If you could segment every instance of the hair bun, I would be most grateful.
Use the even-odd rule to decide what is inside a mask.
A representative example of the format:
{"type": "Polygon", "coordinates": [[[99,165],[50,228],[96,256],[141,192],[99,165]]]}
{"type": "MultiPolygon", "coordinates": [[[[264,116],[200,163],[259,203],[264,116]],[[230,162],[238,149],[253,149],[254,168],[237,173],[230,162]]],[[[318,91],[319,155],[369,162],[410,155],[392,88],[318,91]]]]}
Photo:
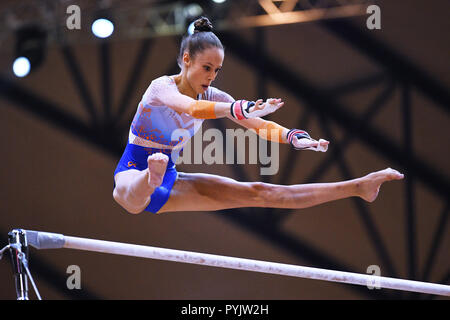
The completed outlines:
{"type": "Polygon", "coordinates": [[[210,32],[213,30],[213,26],[212,24],[207,17],[201,17],[194,22],[194,33],[199,32],[210,32]]]}

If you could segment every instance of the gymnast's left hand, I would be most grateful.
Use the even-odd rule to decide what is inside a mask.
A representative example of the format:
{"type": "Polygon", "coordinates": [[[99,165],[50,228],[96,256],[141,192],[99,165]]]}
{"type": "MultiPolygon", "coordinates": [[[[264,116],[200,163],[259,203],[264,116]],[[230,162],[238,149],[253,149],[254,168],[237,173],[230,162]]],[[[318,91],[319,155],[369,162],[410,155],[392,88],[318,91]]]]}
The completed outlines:
{"type": "Polygon", "coordinates": [[[298,139],[297,137],[294,137],[292,143],[296,149],[319,151],[322,152],[326,152],[328,148],[329,143],[330,142],[324,139],[319,139],[319,141],[313,139],[303,138],[298,139]]]}

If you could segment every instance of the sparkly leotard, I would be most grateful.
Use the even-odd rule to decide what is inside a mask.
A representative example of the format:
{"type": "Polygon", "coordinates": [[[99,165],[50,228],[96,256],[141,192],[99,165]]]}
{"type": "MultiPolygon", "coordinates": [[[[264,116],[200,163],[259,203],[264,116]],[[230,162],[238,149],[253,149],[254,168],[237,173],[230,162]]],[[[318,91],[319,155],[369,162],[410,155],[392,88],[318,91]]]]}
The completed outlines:
{"type": "MultiPolygon", "coordinates": [[[[115,171],[114,175],[120,172],[132,169],[143,170],[148,167],[147,158],[154,153],[159,152],[169,155],[169,160],[162,184],[154,192],[151,196],[151,200],[146,210],[155,214],[167,202],[170,192],[177,177],[177,172],[175,166],[176,158],[183,147],[201,126],[204,119],[197,119],[186,113],[180,113],[167,106],[164,102],[180,95],[174,79],[168,76],[163,76],[152,81],[139,104],[129,131],[128,143],[115,171]]],[[[198,100],[206,100],[220,102],[233,102],[234,100],[230,95],[214,87],[209,87],[205,93],[197,97],[198,100]]]]}

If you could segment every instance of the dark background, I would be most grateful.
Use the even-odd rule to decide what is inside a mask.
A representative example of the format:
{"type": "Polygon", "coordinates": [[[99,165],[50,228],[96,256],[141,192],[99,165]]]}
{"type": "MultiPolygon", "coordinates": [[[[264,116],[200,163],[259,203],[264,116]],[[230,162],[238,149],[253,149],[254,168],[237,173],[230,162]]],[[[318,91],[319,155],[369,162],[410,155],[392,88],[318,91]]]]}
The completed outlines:
{"type": "MultiPolygon", "coordinates": [[[[217,32],[226,49],[224,66],[214,85],[235,97],[249,99],[282,97],[286,105],[268,118],[286,127],[306,129],[314,138],[324,138],[330,141],[329,152],[293,151],[286,145],[280,145],[280,172],[275,176],[261,177],[257,165],[179,165],[178,171],[215,173],[243,181],[262,181],[285,184],[340,181],[355,178],[390,166],[405,174],[405,180],[384,184],[377,200],[369,204],[355,197],[301,210],[285,210],[249,208],[216,212],[180,212],[157,215],[147,213],[129,215],[112,199],[113,173],[125,145],[128,126],[143,93],[153,78],[178,72],[176,65],[180,35],[134,39],[114,36],[104,41],[92,37],[67,43],[49,42],[43,64],[26,78],[15,78],[11,69],[14,51],[14,36],[3,41],[0,50],[0,140],[2,164],[0,170],[0,240],[6,246],[8,230],[19,228],[62,233],[68,235],[124,242],[364,273],[369,265],[379,265],[383,276],[450,284],[448,207],[449,195],[449,126],[450,84],[449,1],[386,0],[377,2],[381,9],[381,30],[367,30],[366,16],[256,28],[243,28],[217,32]]],[[[288,277],[70,250],[32,250],[30,254],[31,271],[44,299],[395,299],[403,298],[426,299],[437,297],[288,277]],[[81,290],[67,290],[68,265],[78,265],[81,269],[81,290]]],[[[9,254],[0,261],[0,299],[16,299],[9,254]]],[[[223,130],[237,127],[229,120],[204,121],[203,130],[213,127],[223,130]]],[[[1,17],[17,3],[3,0],[0,6],[1,17]]],[[[153,6],[152,2],[138,1],[137,5],[153,6]]],[[[120,11],[120,3],[112,1],[112,7],[120,11]]],[[[80,5],[83,18],[84,1],[80,5]]]]}

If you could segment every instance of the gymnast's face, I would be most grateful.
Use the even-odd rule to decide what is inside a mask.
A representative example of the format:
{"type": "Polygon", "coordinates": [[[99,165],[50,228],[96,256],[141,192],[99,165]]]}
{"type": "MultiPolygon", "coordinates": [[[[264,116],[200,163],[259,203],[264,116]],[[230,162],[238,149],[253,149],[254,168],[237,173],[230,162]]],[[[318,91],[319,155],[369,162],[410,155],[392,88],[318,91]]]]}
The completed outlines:
{"type": "Polygon", "coordinates": [[[215,47],[210,47],[196,54],[192,59],[186,51],[183,57],[186,75],[188,81],[193,90],[198,94],[204,93],[215,79],[222,66],[224,58],[224,53],[222,49],[215,47]]]}

